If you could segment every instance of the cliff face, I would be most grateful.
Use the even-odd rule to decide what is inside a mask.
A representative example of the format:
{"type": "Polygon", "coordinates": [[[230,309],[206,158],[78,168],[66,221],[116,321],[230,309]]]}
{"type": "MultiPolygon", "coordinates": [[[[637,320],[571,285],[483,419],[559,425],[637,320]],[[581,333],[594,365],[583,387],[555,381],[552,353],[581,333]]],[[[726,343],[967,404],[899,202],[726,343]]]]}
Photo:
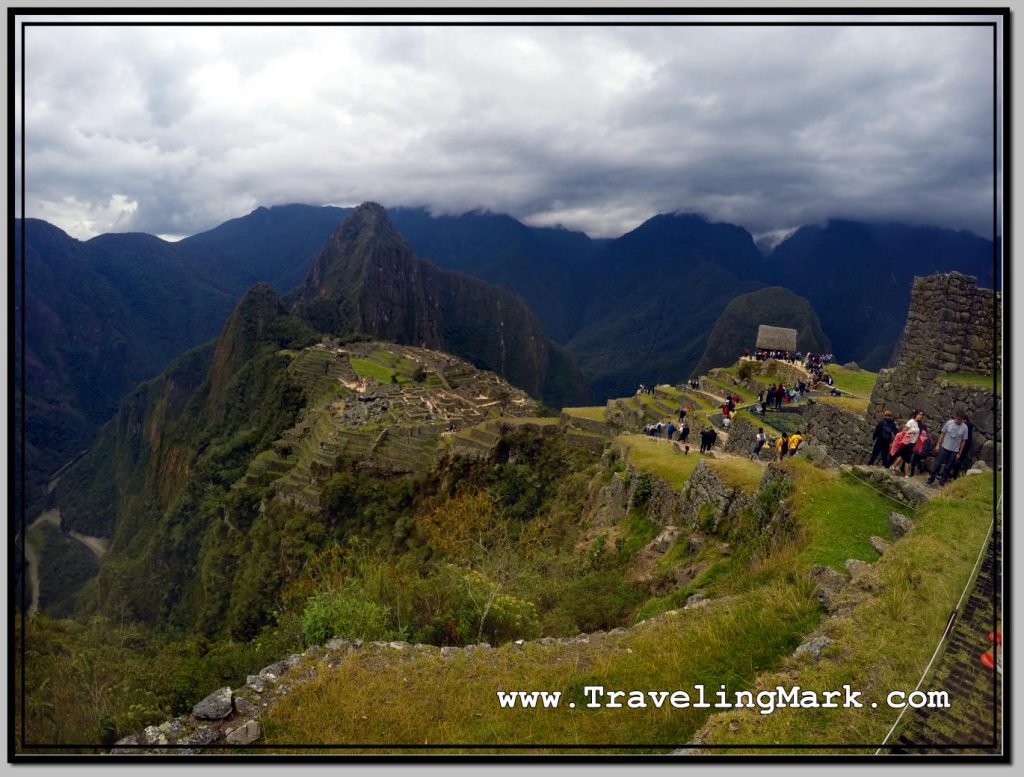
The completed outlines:
{"type": "Polygon", "coordinates": [[[383,207],[369,202],[356,209],[337,228],[314,263],[293,306],[293,311],[318,330],[333,333],[363,333],[377,338],[449,352],[469,360],[477,366],[500,374],[516,385],[556,406],[586,400],[586,386],[576,366],[547,339],[539,323],[521,300],[500,289],[460,273],[444,271],[416,257],[390,223],[383,207]]]}

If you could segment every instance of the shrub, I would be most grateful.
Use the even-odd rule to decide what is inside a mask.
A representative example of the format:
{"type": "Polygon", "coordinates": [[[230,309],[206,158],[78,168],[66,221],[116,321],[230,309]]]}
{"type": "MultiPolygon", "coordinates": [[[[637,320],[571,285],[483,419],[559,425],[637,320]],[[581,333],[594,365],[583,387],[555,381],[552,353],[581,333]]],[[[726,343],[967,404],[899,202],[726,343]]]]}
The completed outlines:
{"type": "Polygon", "coordinates": [[[334,636],[372,640],[386,639],[392,636],[388,627],[388,612],[386,608],[364,598],[352,588],[332,591],[321,591],[308,599],[300,622],[304,640],[307,645],[321,644],[334,636]]]}
{"type": "Polygon", "coordinates": [[[737,376],[742,380],[748,380],[754,375],[757,369],[757,366],[755,362],[747,360],[742,360],[737,369],[737,376]]]}

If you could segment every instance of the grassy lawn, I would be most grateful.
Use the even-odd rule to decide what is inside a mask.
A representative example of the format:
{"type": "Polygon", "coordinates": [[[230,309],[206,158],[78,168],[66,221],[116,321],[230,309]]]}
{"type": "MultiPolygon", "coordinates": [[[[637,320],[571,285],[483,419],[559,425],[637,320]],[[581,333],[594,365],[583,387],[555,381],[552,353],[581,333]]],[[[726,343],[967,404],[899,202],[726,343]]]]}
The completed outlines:
{"type": "Polygon", "coordinates": [[[661,478],[677,489],[683,489],[701,457],[692,450],[688,455],[681,452],[673,445],[664,440],[660,440],[643,435],[620,435],[615,441],[627,447],[629,462],[635,467],[661,478]]]}
{"type": "Polygon", "coordinates": [[[596,406],[592,407],[573,407],[563,408],[563,412],[570,416],[578,417],[603,422],[607,420],[606,411],[606,406],[596,406]]]}
{"type": "Polygon", "coordinates": [[[956,373],[941,373],[938,379],[946,382],[960,385],[975,386],[992,390],[994,385],[997,393],[1002,393],[1001,372],[994,375],[984,375],[980,373],[962,372],[956,373]]]}
{"type": "Polygon", "coordinates": [[[866,399],[870,398],[879,374],[863,370],[849,370],[837,365],[831,365],[826,369],[833,377],[836,387],[842,391],[866,399]]]}
{"type": "Polygon", "coordinates": [[[706,382],[719,389],[722,395],[734,393],[740,396],[742,404],[750,403],[756,400],[756,395],[745,388],[733,386],[725,382],[711,377],[706,377],[706,382]]]}
{"type": "Polygon", "coordinates": [[[869,402],[868,398],[841,396],[843,397],[820,396],[822,397],[815,397],[815,401],[836,405],[860,414],[864,414],[868,411],[869,402]]]}
{"type": "Polygon", "coordinates": [[[361,377],[370,377],[384,383],[390,383],[392,380],[392,376],[396,374],[394,371],[374,361],[354,357],[349,360],[351,366],[357,375],[361,377]]]}
{"type": "Polygon", "coordinates": [[[755,492],[765,471],[756,462],[748,459],[709,459],[708,464],[716,475],[724,482],[731,487],[740,489],[749,493],[755,492]]]}
{"type": "Polygon", "coordinates": [[[892,539],[887,517],[890,511],[895,510],[912,517],[913,510],[885,497],[869,488],[849,474],[820,470],[805,460],[793,458],[787,460],[787,467],[794,477],[797,495],[794,502],[797,517],[806,535],[806,544],[799,557],[802,564],[808,567],[817,564],[827,565],[841,572],[845,571],[845,561],[850,558],[873,562],[879,555],[868,543],[870,536],[877,535],[885,539],[892,539]]]}
{"type": "MultiPolygon", "coordinates": [[[[889,690],[913,690],[924,671],[963,588],[969,583],[977,556],[993,518],[992,473],[959,479],[916,512],[914,531],[893,545],[873,566],[878,578],[870,595],[846,615],[828,622],[825,635],[833,641],[819,662],[794,658],[787,659],[782,672],[760,678],[757,688],[773,688],[778,684],[819,690],[841,688],[845,683],[862,692],[863,709],[777,709],[772,715],[761,715],[755,710],[731,711],[715,717],[706,733],[708,741],[715,744],[783,743],[790,744],[843,743],[880,743],[900,713],[883,703],[889,690]]],[[[819,750],[801,750],[802,755],[814,752],[873,753],[875,748],[834,750],[823,747],[819,750]]],[[[734,753],[758,752],[756,748],[730,750],[734,753]]],[[[954,706],[960,701],[951,689],[950,698],[954,706]]],[[[941,688],[926,681],[922,689],[941,688]]]]}
{"type": "Polygon", "coordinates": [[[552,417],[519,417],[503,416],[498,419],[503,424],[514,425],[528,425],[549,426],[558,424],[558,418],[552,417]]]}

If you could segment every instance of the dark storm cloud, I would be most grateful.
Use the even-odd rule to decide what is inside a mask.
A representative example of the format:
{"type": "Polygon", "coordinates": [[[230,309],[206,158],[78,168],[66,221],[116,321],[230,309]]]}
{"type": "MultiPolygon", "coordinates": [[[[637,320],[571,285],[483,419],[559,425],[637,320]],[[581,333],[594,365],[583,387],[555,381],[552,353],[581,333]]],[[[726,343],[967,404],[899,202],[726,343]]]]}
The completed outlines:
{"type": "Polygon", "coordinates": [[[424,205],[439,213],[487,208],[540,224],[563,224],[599,236],[619,235],[657,212],[694,211],[768,235],[835,216],[913,221],[990,233],[992,205],[992,35],[987,28],[949,27],[749,27],[539,28],[31,28],[27,45],[27,210],[82,237],[113,229],[182,235],[205,229],[262,205],[296,202],[353,204],[370,198],[392,205],[424,205]]]}

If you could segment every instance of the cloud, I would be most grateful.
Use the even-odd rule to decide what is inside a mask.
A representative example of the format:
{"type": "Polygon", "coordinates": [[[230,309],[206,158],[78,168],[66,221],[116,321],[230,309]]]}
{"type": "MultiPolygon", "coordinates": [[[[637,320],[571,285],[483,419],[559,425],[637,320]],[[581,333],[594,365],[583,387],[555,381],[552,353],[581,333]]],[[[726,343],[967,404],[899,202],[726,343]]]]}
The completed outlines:
{"type": "Polygon", "coordinates": [[[353,204],[367,199],[452,213],[483,207],[538,224],[561,224],[599,236],[617,236],[658,212],[693,211],[767,235],[833,217],[900,220],[992,232],[992,30],[984,27],[407,27],[33,27],[26,44],[27,213],[51,221],[81,237],[116,229],[180,235],[201,231],[259,206],[292,202],[353,204]]]}

